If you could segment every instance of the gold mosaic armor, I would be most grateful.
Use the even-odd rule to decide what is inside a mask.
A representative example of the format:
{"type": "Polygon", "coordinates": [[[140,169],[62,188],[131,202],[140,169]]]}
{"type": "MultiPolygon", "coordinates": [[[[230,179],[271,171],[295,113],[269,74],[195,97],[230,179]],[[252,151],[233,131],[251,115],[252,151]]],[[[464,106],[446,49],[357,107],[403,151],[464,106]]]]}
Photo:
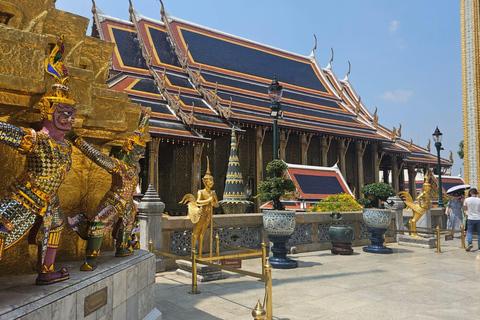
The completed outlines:
{"type": "Polygon", "coordinates": [[[12,183],[5,194],[0,197],[0,234],[6,235],[5,248],[9,247],[21,238],[32,226],[37,218],[44,215],[47,210],[52,210],[52,231],[60,230],[63,226],[63,216],[58,203],[57,192],[71,167],[71,144],[54,141],[48,134],[41,132],[36,132],[32,129],[17,127],[0,121],[0,142],[14,148],[20,153],[26,155],[26,161],[24,171],[12,183]]]}

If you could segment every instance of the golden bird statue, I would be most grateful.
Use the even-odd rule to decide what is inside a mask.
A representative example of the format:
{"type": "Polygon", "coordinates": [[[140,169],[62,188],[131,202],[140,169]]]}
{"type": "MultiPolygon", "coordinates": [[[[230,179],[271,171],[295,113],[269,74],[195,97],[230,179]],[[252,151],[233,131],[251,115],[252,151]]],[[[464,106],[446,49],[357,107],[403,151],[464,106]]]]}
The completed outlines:
{"type": "Polygon", "coordinates": [[[399,195],[405,203],[406,207],[413,211],[413,217],[409,221],[409,225],[410,235],[413,237],[421,237],[417,232],[416,225],[419,220],[427,211],[431,206],[430,191],[430,187],[429,178],[427,174],[425,181],[423,185],[423,190],[421,194],[417,198],[417,203],[415,203],[413,199],[409,193],[404,191],[399,192],[398,196],[399,195]]]}

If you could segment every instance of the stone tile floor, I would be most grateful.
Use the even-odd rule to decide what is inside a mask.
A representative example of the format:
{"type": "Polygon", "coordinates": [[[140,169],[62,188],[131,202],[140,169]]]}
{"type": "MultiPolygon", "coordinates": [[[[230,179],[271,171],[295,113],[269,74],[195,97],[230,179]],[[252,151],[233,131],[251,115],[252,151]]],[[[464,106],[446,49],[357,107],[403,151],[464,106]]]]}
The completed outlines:
{"type": "MultiPolygon", "coordinates": [[[[388,244],[393,250],[393,254],[385,255],[366,253],[362,251],[362,247],[355,247],[353,256],[334,256],[328,251],[321,251],[295,254],[290,256],[298,261],[299,268],[287,270],[273,269],[273,318],[279,320],[318,319],[480,319],[480,251],[476,249],[468,252],[460,248],[460,239],[445,242],[442,238],[442,253],[436,253],[436,249],[426,249],[388,244]]],[[[227,279],[197,284],[201,294],[189,294],[192,280],[176,275],[174,270],[156,274],[156,296],[157,308],[163,313],[163,320],[252,319],[251,312],[259,298],[263,301],[264,291],[264,283],[252,277],[229,273],[227,279]]],[[[261,273],[261,258],[243,260],[243,269],[261,273]]],[[[478,247],[475,239],[474,248],[478,247]]]]}

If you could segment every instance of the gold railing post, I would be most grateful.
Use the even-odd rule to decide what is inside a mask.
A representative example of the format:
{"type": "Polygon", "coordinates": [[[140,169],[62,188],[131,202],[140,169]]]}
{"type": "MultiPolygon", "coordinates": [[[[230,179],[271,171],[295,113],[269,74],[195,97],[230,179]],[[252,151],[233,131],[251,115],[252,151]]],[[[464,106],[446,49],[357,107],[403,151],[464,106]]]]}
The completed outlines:
{"type": "Polygon", "coordinates": [[[460,228],[461,230],[461,248],[464,249],[465,249],[465,230],[463,225],[462,224],[460,228]]]}
{"type": "Polygon", "coordinates": [[[262,275],[265,276],[265,265],[267,257],[266,254],[266,245],[264,241],[263,240],[261,245],[262,251],[262,275]]]}
{"type": "Polygon", "coordinates": [[[437,253],[441,253],[440,237],[440,228],[437,224],[436,232],[437,240],[437,253]]]}
{"type": "MultiPolygon", "coordinates": [[[[216,244],[216,256],[219,257],[220,255],[220,244],[219,235],[220,234],[216,233],[216,238],[215,236],[216,244]]],[[[220,262],[220,259],[215,260],[218,262],[220,262]]]]}
{"type": "Polygon", "coordinates": [[[197,287],[197,263],[196,259],[197,259],[196,253],[197,253],[195,249],[192,249],[191,254],[192,252],[192,284],[190,294],[199,294],[200,292],[197,287]]]}
{"type": "Polygon", "coordinates": [[[265,269],[266,283],[265,281],[266,298],[264,304],[265,306],[266,304],[266,310],[267,320],[272,320],[273,318],[272,294],[272,275],[271,273],[272,267],[268,261],[269,260],[266,260],[265,269]]]}
{"type": "Polygon", "coordinates": [[[266,313],[259,299],[255,307],[252,312],[252,315],[255,320],[265,320],[266,316],[266,313]]]}
{"type": "Polygon", "coordinates": [[[153,244],[153,240],[151,237],[148,244],[149,246],[149,251],[153,253],[154,243],[153,244]]]}
{"type": "Polygon", "coordinates": [[[213,216],[211,217],[210,226],[210,258],[214,257],[213,256],[213,216]]]}

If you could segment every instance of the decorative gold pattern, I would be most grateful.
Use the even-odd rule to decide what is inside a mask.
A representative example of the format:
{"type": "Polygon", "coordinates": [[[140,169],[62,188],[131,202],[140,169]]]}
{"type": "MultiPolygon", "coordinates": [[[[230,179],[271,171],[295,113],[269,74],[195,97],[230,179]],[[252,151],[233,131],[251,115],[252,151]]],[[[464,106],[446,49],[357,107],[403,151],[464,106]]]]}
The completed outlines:
{"type": "Polygon", "coordinates": [[[463,99],[463,119],[464,154],[465,182],[472,185],[480,185],[480,180],[478,164],[480,160],[479,129],[479,125],[478,120],[480,111],[478,107],[479,103],[478,95],[480,91],[479,89],[480,47],[479,1],[475,0],[461,0],[461,21],[462,43],[462,77],[463,99]]]}

